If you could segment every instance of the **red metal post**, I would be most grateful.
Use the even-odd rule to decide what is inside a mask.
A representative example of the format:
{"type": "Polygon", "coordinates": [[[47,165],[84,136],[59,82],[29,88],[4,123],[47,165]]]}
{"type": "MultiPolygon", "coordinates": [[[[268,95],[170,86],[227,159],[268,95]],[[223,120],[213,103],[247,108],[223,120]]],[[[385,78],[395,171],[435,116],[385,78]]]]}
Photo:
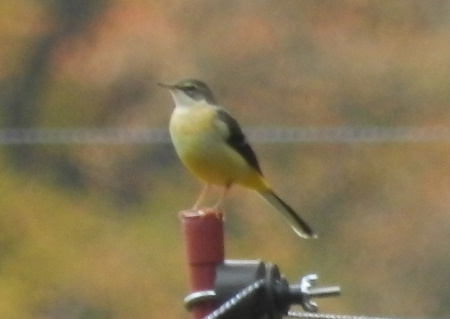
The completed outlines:
{"type": "MultiPolygon", "coordinates": [[[[182,223],[185,245],[187,262],[189,269],[189,279],[190,293],[205,290],[210,290],[214,289],[215,272],[217,264],[222,263],[224,258],[223,214],[219,211],[205,213],[186,211],[180,213],[182,223]]],[[[216,308],[214,302],[202,302],[195,305],[192,310],[193,319],[201,319],[210,313],[216,308]]]]}

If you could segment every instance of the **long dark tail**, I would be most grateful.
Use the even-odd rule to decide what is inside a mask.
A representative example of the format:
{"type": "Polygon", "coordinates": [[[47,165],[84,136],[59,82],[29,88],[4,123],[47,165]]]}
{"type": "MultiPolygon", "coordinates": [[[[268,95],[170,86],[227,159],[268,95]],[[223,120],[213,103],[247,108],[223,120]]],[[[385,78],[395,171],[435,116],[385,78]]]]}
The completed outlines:
{"type": "Polygon", "coordinates": [[[312,229],[294,210],[272,191],[270,190],[266,191],[258,192],[262,197],[279,211],[283,214],[283,216],[295,232],[297,234],[301,237],[306,238],[317,238],[317,236],[312,229]]]}

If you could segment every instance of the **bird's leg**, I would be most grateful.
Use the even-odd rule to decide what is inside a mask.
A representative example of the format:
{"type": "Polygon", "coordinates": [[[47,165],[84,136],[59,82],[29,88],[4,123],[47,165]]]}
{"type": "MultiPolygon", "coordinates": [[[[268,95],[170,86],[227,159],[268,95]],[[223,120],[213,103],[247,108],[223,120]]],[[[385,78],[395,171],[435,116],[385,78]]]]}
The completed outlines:
{"type": "Polygon", "coordinates": [[[203,188],[197,200],[191,210],[194,211],[198,211],[199,207],[208,191],[209,191],[210,187],[209,183],[208,185],[207,183],[203,188]]]}
{"type": "Polygon", "coordinates": [[[214,210],[218,210],[222,204],[225,199],[227,195],[231,185],[227,184],[223,189],[218,200],[214,206],[214,210]]]}

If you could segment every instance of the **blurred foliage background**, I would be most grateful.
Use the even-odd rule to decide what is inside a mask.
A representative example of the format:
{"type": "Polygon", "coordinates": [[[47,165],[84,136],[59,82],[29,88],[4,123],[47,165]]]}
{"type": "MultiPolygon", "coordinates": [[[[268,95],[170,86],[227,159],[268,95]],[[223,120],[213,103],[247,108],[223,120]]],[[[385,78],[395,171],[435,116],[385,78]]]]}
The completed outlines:
{"type": "MultiPolygon", "coordinates": [[[[173,104],[168,93],[158,88],[155,82],[197,77],[210,83],[219,99],[245,126],[280,127],[449,127],[449,1],[439,0],[206,1],[75,0],[25,0],[0,2],[0,123],[2,128],[46,129],[51,128],[166,128],[173,104]]],[[[67,144],[0,145],[0,317],[5,318],[182,318],[189,316],[180,303],[188,288],[177,211],[191,206],[201,187],[181,166],[170,144],[67,144]]],[[[306,272],[318,272],[322,283],[341,285],[343,296],[319,303],[322,312],[384,316],[436,318],[450,316],[449,143],[445,141],[415,142],[390,141],[374,143],[302,143],[254,145],[264,171],[276,190],[308,219],[321,237],[315,241],[299,240],[276,214],[252,192],[235,187],[227,204],[227,258],[261,259],[276,263],[292,282],[306,272]]]]}

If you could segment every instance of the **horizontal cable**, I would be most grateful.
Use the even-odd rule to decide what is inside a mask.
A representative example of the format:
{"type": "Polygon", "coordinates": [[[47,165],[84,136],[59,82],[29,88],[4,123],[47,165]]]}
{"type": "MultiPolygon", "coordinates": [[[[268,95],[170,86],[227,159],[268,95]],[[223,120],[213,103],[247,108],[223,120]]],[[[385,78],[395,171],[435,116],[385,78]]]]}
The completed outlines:
{"type": "Polygon", "coordinates": [[[0,129],[0,144],[7,145],[34,144],[164,144],[170,142],[170,137],[167,129],[160,128],[146,129],[103,128],[99,129],[83,128],[70,128],[66,129],[0,129]]]}
{"type": "MultiPolygon", "coordinates": [[[[393,142],[450,142],[450,129],[444,126],[428,127],[264,127],[248,127],[244,130],[252,142],[277,144],[290,143],[370,143],[393,142]]],[[[166,128],[114,128],[47,128],[25,129],[8,128],[0,129],[0,145],[13,145],[36,144],[48,145],[61,144],[165,144],[170,143],[170,135],[166,128]]]]}
{"type": "Polygon", "coordinates": [[[375,317],[360,315],[344,315],[330,314],[312,313],[298,312],[294,312],[290,311],[289,313],[288,311],[288,317],[294,318],[307,319],[401,319],[392,317],[391,318],[381,317],[375,317]]]}

